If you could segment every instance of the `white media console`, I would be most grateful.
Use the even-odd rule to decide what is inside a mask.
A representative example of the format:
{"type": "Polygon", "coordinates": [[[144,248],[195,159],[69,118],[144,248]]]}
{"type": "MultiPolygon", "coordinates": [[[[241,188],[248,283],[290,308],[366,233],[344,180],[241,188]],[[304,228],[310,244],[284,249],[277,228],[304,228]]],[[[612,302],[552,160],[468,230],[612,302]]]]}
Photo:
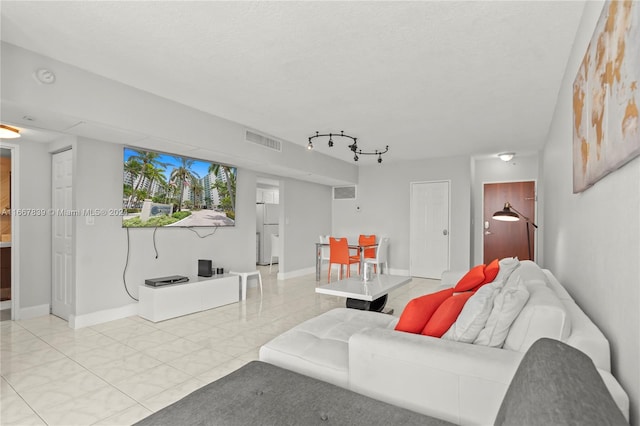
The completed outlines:
{"type": "Polygon", "coordinates": [[[223,274],[210,277],[190,277],[188,282],[155,287],[144,285],[139,286],[139,300],[138,307],[140,316],[151,321],[156,322],[189,314],[233,303],[239,302],[239,277],[235,275],[223,274]]]}

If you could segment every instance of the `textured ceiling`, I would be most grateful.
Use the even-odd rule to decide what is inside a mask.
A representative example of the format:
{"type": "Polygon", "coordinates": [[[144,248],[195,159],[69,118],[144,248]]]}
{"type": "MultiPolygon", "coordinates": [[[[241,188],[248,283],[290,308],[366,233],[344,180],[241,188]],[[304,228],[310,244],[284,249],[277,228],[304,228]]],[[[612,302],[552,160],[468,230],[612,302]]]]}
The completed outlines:
{"type": "MultiPolygon", "coordinates": [[[[316,132],[344,132],[358,137],[360,147],[369,151],[391,145],[385,161],[457,155],[488,155],[502,151],[531,152],[541,148],[548,131],[560,85],[585,2],[581,1],[369,2],[199,2],[181,1],[161,2],[2,1],[2,40],[72,65],[302,145],[316,132]]],[[[337,144],[330,152],[324,143],[315,143],[318,150],[350,161],[350,153],[337,144]]]]}

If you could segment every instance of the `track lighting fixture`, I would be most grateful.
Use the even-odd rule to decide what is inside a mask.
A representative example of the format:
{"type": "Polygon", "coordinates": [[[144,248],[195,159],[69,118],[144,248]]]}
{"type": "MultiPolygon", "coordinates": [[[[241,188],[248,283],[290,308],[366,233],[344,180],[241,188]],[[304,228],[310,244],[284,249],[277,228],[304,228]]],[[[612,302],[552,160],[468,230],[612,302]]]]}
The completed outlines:
{"type": "Polygon", "coordinates": [[[312,140],[316,138],[323,137],[328,137],[328,147],[334,147],[334,142],[333,138],[336,137],[351,139],[352,143],[348,147],[354,154],[354,161],[358,161],[360,155],[378,155],[377,163],[382,163],[382,155],[389,151],[389,146],[387,145],[384,150],[364,151],[358,147],[357,142],[357,138],[346,134],[342,130],[339,134],[337,133],[320,134],[317,130],[315,135],[308,138],[309,141],[307,147],[309,149],[313,149],[313,145],[312,140]]]}

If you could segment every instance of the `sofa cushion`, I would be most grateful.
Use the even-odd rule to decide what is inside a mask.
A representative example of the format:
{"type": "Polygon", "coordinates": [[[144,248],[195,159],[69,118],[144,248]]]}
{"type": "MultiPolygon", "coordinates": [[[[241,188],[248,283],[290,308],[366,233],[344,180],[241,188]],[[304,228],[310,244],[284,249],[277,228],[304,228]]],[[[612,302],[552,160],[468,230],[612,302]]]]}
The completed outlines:
{"type": "Polygon", "coordinates": [[[337,308],[306,321],[278,336],[261,347],[259,354],[259,359],[284,368],[344,387],[348,387],[348,341],[352,335],[367,328],[388,328],[397,321],[396,317],[375,312],[344,308],[337,308]]]}
{"type": "Polygon", "coordinates": [[[507,282],[509,278],[513,271],[519,267],[520,262],[516,256],[512,258],[504,258],[499,261],[499,271],[497,275],[494,280],[497,281],[502,281],[507,282]]]}
{"type": "Polygon", "coordinates": [[[565,341],[571,330],[571,323],[570,316],[564,305],[553,291],[544,285],[527,285],[530,295],[529,299],[511,326],[504,344],[505,349],[524,352],[537,340],[544,337],[565,341]]]}
{"type": "Polygon", "coordinates": [[[514,282],[521,278],[523,284],[529,287],[533,285],[541,285],[548,286],[546,276],[541,268],[534,262],[527,260],[519,261],[519,265],[510,275],[506,285],[508,285],[510,281],[514,282]]]}
{"type": "Polygon", "coordinates": [[[441,337],[451,326],[456,320],[469,298],[475,293],[471,292],[464,292],[452,296],[447,299],[439,306],[425,326],[421,333],[423,335],[437,337],[441,337]]]}
{"type": "Polygon", "coordinates": [[[479,332],[477,337],[473,343],[486,346],[495,347],[502,347],[512,324],[523,308],[529,297],[529,293],[525,286],[519,281],[514,285],[505,286],[496,296],[489,316],[483,329],[479,332]]]}
{"type": "Polygon", "coordinates": [[[477,265],[470,269],[458,282],[454,288],[454,292],[463,292],[471,290],[475,287],[483,283],[485,277],[484,272],[485,264],[480,264],[482,265],[477,265]]]}
{"type": "Polygon", "coordinates": [[[413,299],[407,303],[394,330],[414,333],[420,333],[423,329],[433,314],[443,301],[453,295],[453,288],[449,288],[438,292],[429,294],[413,299]]]}
{"type": "Polygon", "coordinates": [[[496,282],[484,285],[476,292],[469,299],[464,305],[462,310],[453,324],[441,338],[451,340],[467,343],[472,343],[484,327],[493,307],[494,300],[500,291],[503,284],[496,282]]]}
{"type": "Polygon", "coordinates": [[[508,388],[495,420],[495,425],[528,425],[532,426],[563,425],[628,425],[627,421],[613,399],[601,377],[590,358],[585,354],[570,346],[556,340],[543,338],[535,342],[524,356],[508,388]]]}

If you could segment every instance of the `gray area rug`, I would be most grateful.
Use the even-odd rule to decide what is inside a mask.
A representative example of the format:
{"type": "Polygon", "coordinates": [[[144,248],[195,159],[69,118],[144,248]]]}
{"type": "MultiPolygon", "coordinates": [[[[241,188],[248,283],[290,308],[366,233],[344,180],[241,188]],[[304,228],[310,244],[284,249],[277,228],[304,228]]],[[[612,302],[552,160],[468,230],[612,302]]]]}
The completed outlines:
{"type": "Polygon", "coordinates": [[[348,425],[361,426],[382,425],[452,425],[450,423],[387,404],[330,384],[259,361],[253,361],[234,372],[195,391],[186,397],[138,422],[137,426],[216,425],[348,425]]]}

